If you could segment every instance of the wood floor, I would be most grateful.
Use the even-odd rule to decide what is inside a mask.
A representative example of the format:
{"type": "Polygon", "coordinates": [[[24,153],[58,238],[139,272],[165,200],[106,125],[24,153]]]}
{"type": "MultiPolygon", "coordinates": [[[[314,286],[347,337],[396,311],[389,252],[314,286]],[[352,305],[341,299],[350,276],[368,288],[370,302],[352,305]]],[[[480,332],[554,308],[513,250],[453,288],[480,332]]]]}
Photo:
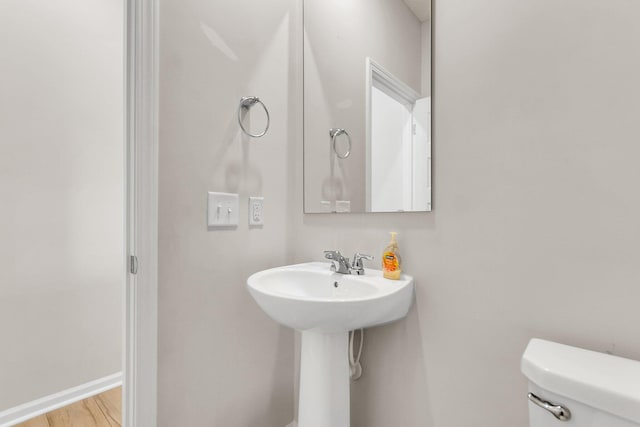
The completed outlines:
{"type": "Polygon", "coordinates": [[[122,427],[121,413],[122,389],[123,388],[119,387],[53,411],[17,425],[14,427],[122,427]]]}

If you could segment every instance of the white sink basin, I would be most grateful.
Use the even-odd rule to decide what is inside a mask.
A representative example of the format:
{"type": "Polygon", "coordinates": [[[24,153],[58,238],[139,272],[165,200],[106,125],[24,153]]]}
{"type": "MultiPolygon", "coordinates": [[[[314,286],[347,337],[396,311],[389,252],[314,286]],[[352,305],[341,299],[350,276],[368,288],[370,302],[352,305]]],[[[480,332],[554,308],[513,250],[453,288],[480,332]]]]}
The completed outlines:
{"type": "Polygon", "coordinates": [[[348,341],[348,331],[388,323],[406,316],[413,301],[414,291],[413,278],[403,274],[400,280],[388,280],[383,278],[380,270],[365,269],[366,274],[358,276],[335,273],[330,270],[331,263],[321,262],[307,263],[275,268],[253,274],[247,281],[248,290],[261,308],[278,323],[302,331],[298,427],[350,427],[348,341]]]}
{"type": "Polygon", "coordinates": [[[274,320],[286,326],[302,331],[315,329],[326,331],[345,332],[356,329],[374,326],[390,322],[405,317],[412,303],[414,290],[413,279],[409,276],[403,275],[400,280],[387,280],[382,277],[382,272],[378,270],[366,269],[366,274],[361,276],[340,274],[329,271],[331,263],[314,262],[270,269],[253,274],[247,281],[249,291],[260,307],[274,320]]]}

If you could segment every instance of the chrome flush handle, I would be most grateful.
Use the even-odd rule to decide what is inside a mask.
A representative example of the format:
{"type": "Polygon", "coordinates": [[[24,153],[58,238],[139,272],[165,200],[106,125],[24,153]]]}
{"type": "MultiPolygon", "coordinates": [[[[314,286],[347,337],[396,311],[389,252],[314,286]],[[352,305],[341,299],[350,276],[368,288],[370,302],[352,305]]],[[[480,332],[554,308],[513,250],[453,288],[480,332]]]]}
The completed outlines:
{"type": "Polygon", "coordinates": [[[528,398],[531,402],[540,407],[546,410],[556,417],[559,421],[569,421],[571,418],[571,414],[570,410],[560,405],[557,405],[541,399],[533,393],[529,393],[528,398]]]}

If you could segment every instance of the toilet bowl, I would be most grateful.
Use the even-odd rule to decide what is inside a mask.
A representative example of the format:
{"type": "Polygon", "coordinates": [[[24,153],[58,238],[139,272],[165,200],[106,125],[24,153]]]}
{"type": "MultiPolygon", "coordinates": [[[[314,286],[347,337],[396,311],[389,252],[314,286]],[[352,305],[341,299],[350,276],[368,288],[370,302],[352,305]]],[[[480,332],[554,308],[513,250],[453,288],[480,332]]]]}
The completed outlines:
{"type": "Polygon", "coordinates": [[[522,357],[521,370],[528,379],[529,419],[529,427],[640,427],[640,362],[593,351],[586,350],[539,339],[531,339],[522,357]]]}

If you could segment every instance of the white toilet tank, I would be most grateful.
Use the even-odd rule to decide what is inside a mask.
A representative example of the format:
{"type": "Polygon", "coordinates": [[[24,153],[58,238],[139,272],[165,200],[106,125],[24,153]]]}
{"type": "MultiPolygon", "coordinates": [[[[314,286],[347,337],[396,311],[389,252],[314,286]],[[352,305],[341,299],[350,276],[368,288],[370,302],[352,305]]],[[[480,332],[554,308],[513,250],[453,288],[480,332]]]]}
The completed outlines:
{"type": "Polygon", "coordinates": [[[529,427],[640,427],[640,362],[606,354],[568,346],[538,339],[531,339],[523,355],[521,365],[522,371],[529,381],[529,427]]]}

